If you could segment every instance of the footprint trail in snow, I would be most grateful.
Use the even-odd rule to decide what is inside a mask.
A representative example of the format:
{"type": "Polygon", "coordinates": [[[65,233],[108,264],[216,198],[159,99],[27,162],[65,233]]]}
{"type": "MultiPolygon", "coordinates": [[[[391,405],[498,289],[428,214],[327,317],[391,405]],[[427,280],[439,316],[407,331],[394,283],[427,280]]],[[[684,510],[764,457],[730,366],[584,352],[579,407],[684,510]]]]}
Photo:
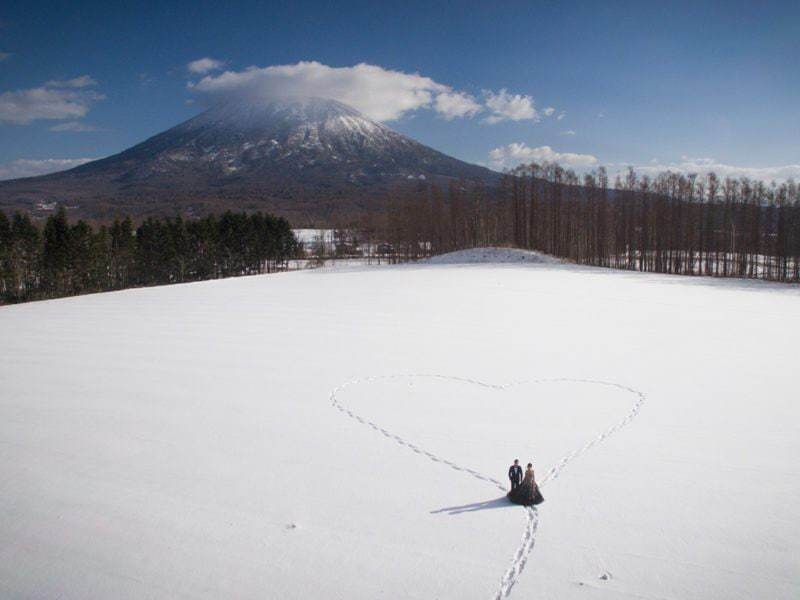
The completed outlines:
{"type": "MultiPolygon", "coordinates": [[[[364,377],[346,382],[331,391],[329,398],[333,407],[349,417],[373,429],[387,438],[434,462],[442,464],[456,471],[462,472],[482,481],[492,484],[505,493],[507,488],[504,483],[498,480],[457,464],[423,449],[349,409],[339,399],[339,393],[348,387],[380,380],[395,379],[438,379],[470,384],[499,391],[506,390],[518,385],[552,383],[583,383],[617,388],[633,395],[636,399],[632,407],[625,417],[582,446],[561,458],[546,474],[538,484],[542,486],[557,478],[569,463],[626,425],[638,415],[645,400],[645,395],[640,391],[617,383],[595,380],[564,378],[541,379],[522,381],[501,385],[491,384],[468,378],[435,374],[401,374],[364,377]]],[[[511,564],[500,580],[499,588],[492,600],[501,600],[508,597],[524,569],[535,542],[535,536],[539,519],[538,510],[534,507],[524,507],[526,515],[526,522],[521,541],[513,556],[511,564]]]]}

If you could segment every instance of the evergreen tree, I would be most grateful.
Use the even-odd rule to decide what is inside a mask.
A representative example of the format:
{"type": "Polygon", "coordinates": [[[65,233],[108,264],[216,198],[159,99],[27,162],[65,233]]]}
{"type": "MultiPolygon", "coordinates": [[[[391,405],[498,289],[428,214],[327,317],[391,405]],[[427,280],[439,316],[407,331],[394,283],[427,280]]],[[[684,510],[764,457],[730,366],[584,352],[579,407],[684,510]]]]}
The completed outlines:
{"type": "Polygon", "coordinates": [[[70,246],[70,229],[64,208],[60,207],[55,214],[51,215],[46,221],[43,232],[44,243],[43,247],[42,262],[45,285],[49,294],[55,296],[66,295],[68,286],[67,282],[73,256],[70,246]]]}
{"type": "Polygon", "coordinates": [[[41,287],[40,267],[41,263],[41,251],[39,230],[35,227],[27,214],[15,213],[12,217],[10,243],[7,262],[8,266],[6,301],[17,302],[35,298],[37,288],[41,287]]]}
{"type": "Polygon", "coordinates": [[[10,262],[11,242],[12,238],[11,231],[11,224],[4,212],[0,209],[0,301],[7,296],[8,292],[10,269],[10,262]]]}

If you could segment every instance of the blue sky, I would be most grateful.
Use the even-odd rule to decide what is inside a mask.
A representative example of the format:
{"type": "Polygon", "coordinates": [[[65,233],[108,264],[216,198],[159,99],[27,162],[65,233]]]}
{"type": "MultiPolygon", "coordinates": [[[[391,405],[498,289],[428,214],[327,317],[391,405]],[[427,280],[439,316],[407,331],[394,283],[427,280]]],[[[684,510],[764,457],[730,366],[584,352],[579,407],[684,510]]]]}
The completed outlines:
{"type": "Polygon", "coordinates": [[[0,21],[0,178],[69,165],[62,160],[101,157],[118,152],[197,113],[213,94],[249,92],[282,85],[311,86],[313,93],[353,99],[360,109],[424,143],[465,160],[503,167],[525,160],[552,158],[580,169],[631,164],[644,169],[714,170],[765,178],[800,177],[800,2],[580,2],[576,3],[540,2],[239,2],[233,9],[216,2],[31,2],[3,3],[0,21]],[[201,58],[212,58],[205,73],[191,73],[186,65],[201,58]]]}

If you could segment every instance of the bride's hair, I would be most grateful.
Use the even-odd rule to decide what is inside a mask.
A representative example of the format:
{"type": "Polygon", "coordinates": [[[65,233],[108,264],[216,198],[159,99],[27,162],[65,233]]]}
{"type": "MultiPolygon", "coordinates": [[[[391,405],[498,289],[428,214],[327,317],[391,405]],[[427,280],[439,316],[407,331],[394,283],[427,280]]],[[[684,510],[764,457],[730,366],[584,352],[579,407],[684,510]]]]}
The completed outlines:
{"type": "Polygon", "coordinates": [[[533,464],[532,466],[532,463],[528,463],[527,466],[527,468],[532,468],[533,464]]]}

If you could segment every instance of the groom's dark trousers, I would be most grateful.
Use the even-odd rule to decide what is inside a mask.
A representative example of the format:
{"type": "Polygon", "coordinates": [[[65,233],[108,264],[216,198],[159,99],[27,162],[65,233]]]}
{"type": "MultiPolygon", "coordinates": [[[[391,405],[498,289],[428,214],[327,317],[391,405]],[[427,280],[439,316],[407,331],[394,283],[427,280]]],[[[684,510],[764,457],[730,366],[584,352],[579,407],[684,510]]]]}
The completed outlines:
{"type": "Polygon", "coordinates": [[[522,475],[522,470],[520,466],[516,465],[512,465],[509,469],[508,477],[509,477],[511,484],[511,489],[513,490],[519,487],[521,483],[522,475]]]}

